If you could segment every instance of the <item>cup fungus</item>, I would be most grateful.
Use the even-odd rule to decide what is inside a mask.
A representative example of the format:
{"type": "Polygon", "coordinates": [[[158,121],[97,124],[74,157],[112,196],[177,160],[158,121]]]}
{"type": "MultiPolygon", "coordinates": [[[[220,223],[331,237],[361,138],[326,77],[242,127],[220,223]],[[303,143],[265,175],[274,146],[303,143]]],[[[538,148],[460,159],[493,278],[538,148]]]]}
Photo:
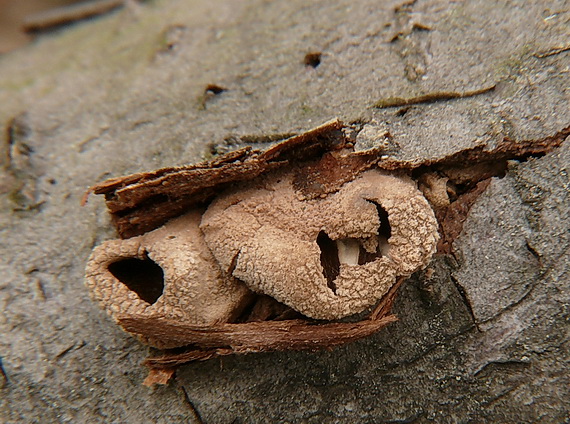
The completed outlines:
{"type": "MultiPolygon", "coordinates": [[[[124,240],[110,240],[94,249],[89,260],[86,271],[86,283],[93,298],[116,320],[122,316],[137,316],[166,318],[182,322],[207,326],[230,321],[240,313],[251,293],[242,283],[229,276],[224,276],[204,242],[199,226],[201,215],[199,211],[192,211],[144,235],[124,240]]],[[[144,342],[160,348],[169,348],[177,346],[161,339],[140,336],[144,342]]]]}
{"type": "MultiPolygon", "coordinates": [[[[310,318],[332,320],[356,314],[375,304],[388,290],[399,276],[407,276],[426,265],[435,250],[438,237],[437,222],[431,208],[411,179],[389,175],[378,170],[369,170],[342,186],[338,191],[309,200],[294,189],[292,172],[270,173],[254,186],[231,190],[215,199],[203,215],[196,209],[146,234],[128,239],[107,241],[94,250],[87,266],[86,280],[93,297],[117,320],[124,316],[157,317],[206,326],[233,321],[246,305],[252,291],[269,296],[310,318]]],[[[142,340],[154,346],[164,348],[176,347],[176,343],[142,335],[142,340]]]]}
{"type": "Polygon", "coordinates": [[[377,302],[394,283],[397,276],[407,276],[427,264],[435,250],[438,237],[438,225],[431,207],[411,179],[388,175],[376,170],[370,170],[342,186],[337,192],[314,199],[305,199],[293,188],[291,172],[270,175],[256,187],[230,192],[217,198],[209,207],[203,217],[201,226],[207,245],[224,271],[242,281],[253,291],[266,294],[311,318],[332,320],[359,313],[377,302]]]}

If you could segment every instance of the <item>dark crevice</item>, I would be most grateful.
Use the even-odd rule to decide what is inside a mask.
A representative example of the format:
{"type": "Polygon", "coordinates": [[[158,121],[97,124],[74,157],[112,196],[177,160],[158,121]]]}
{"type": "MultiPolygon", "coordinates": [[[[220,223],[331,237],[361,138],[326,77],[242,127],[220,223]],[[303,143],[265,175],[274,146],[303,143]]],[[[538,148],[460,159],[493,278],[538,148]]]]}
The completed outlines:
{"type": "Polygon", "coordinates": [[[388,212],[379,204],[373,201],[368,200],[369,202],[374,204],[377,210],[378,215],[380,223],[379,232],[379,237],[384,237],[387,241],[391,236],[391,228],[388,217],[388,212]]]}
{"type": "Polygon", "coordinates": [[[451,276],[450,278],[456,288],[464,303],[468,310],[469,314],[476,329],[480,332],[482,332],[481,328],[479,327],[479,323],[475,316],[471,303],[463,287],[462,287],[454,276],[451,276]]]}
{"type": "Polygon", "coordinates": [[[2,382],[0,385],[0,388],[4,388],[10,381],[6,372],[3,366],[2,359],[0,356],[0,376],[1,376],[3,381],[2,382]]]}
{"type": "Polygon", "coordinates": [[[340,263],[338,253],[338,248],[334,240],[331,239],[324,231],[320,231],[317,237],[317,243],[321,251],[320,259],[323,269],[323,273],[327,281],[328,287],[336,294],[336,286],[334,282],[340,272],[340,263]]]}
{"type": "MultiPolygon", "coordinates": [[[[391,227],[388,218],[388,212],[379,204],[371,200],[365,199],[376,207],[379,220],[379,224],[376,251],[370,252],[365,248],[361,239],[347,238],[338,241],[349,246],[354,246],[355,242],[359,245],[358,261],[358,265],[363,265],[373,261],[382,256],[382,252],[391,236],[391,227]]],[[[324,231],[320,231],[317,237],[317,244],[321,250],[320,259],[323,270],[323,274],[326,278],[328,287],[336,294],[336,286],[334,282],[340,273],[340,266],[339,247],[336,241],[331,239],[324,231]]]]}
{"type": "Polygon", "coordinates": [[[227,88],[220,86],[216,84],[208,84],[205,89],[205,93],[211,93],[215,95],[217,95],[227,91],[227,88]]]}
{"type": "Polygon", "coordinates": [[[531,294],[540,282],[540,281],[536,280],[531,282],[527,290],[519,299],[508,305],[504,307],[490,317],[480,320],[477,324],[486,324],[490,322],[495,321],[504,314],[512,310],[527,300],[531,294]]]}
{"type": "Polygon", "coordinates": [[[224,87],[220,86],[216,84],[208,84],[205,88],[203,93],[199,99],[201,109],[204,110],[206,109],[207,103],[215,97],[227,91],[228,89],[224,87]]]}
{"type": "Polygon", "coordinates": [[[312,52],[307,54],[306,54],[304,58],[304,64],[313,68],[315,68],[319,66],[321,62],[321,58],[322,54],[321,52],[312,52]]]}
{"type": "Polygon", "coordinates": [[[246,322],[248,321],[250,316],[252,316],[253,312],[254,309],[258,301],[260,295],[254,294],[251,299],[243,308],[241,312],[235,319],[231,320],[232,323],[239,323],[246,322]]]}
{"type": "Polygon", "coordinates": [[[529,363],[518,360],[510,360],[504,360],[490,361],[484,365],[473,374],[476,377],[480,377],[482,373],[483,376],[488,375],[497,375],[498,372],[502,371],[508,373],[519,373],[523,370],[529,368],[529,363]]]}
{"type": "Polygon", "coordinates": [[[526,249],[527,249],[539,263],[540,265],[541,261],[541,256],[536,250],[529,242],[528,239],[525,244],[526,249]]]}
{"type": "Polygon", "coordinates": [[[178,386],[180,391],[182,395],[183,401],[190,411],[190,412],[193,417],[195,422],[199,424],[204,424],[204,422],[199,412],[196,408],[195,406],[190,399],[190,398],[185,388],[182,383],[178,383],[178,386]]]}
{"type": "MultiPolygon", "coordinates": [[[[150,196],[146,199],[135,206],[115,211],[114,214],[119,218],[129,215],[134,210],[138,208],[152,207],[157,204],[165,203],[171,201],[171,199],[168,195],[164,194],[155,194],[157,195],[150,196]]],[[[117,196],[113,193],[105,193],[105,201],[117,201],[117,196]]]]}
{"type": "Polygon", "coordinates": [[[108,269],[117,279],[127,286],[130,290],[134,292],[144,301],[150,304],[154,304],[162,294],[164,289],[164,274],[162,268],[148,257],[144,259],[134,258],[122,259],[109,265],[108,269]]]}
{"type": "Polygon", "coordinates": [[[359,252],[358,264],[361,265],[374,261],[376,258],[381,257],[380,245],[377,246],[377,250],[374,252],[368,252],[361,244],[359,252]]]}
{"type": "Polygon", "coordinates": [[[384,244],[386,244],[391,235],[391,227],[388,218],[388,213],[379,203],[366,199],[370,203],[371,203],[376,207],[380,224],[378,231],[378,244],[375,252],[368,252],[361,244],[359,255],[358,264],[363,265],[376,259],[382,256],[382,248],[384,244]]]}
{"type": "Polygon", "coordinates": [[[418,421],[426,416],[426,414],[423,410],[406,418],[402,419],[393,420],[385,421],[385,424],[412,424],[418,422],[418,421]]]}
{"type": "Polygon", "coordinates": [[[233,275],[233,273],[235,270],[239,256],[241,252],[241,250],[239,250],[233,257],[230,264],[228,269],[227,272],[229,275],[233,275]]]}
{"type": "Polygon", "coordinates": [[[243,308],[243,309],[235,319],[231,320],[232,323],[259,322],[264,321],[277,321],[289,319],[297,319],[303,317],[291,308],[281,303],[269,296],[261,294],[252,294],[248,302],[243,308]]]}

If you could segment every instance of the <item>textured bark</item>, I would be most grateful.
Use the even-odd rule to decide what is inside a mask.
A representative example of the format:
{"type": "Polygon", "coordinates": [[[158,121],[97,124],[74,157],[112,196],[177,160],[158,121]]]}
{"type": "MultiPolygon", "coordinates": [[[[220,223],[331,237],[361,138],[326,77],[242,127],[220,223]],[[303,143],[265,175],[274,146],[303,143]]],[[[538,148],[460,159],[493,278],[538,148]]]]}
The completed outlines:
{"type": "Polygon", "coordinates": [[[567,138],[570,124],[568,30],[568,2],[529,1],[523,9],[513,2],[375,1],[304,2],[156,1],[136,4],[40,37],[37,43],[0,58],[0,122],[4,127],[0,206],[1,268],[0,417],[1,422],[198,422],[200,416],[206,422],[565,422],[570,410],[568,299],[570,295],[569,150],[567,138]],[[531,151],[506,162],[502,174],[491,178],[487,189],[474,201],[449,254],[436,256],[426,271],[417,273],[402,286],[392,312],[399,318],[373,336],[329,352],[274,352],[201,361],[178,369],[175,383],[152,391],[141,385],[146,371],[140,366],[149,350],[122,331],[89,300],[82,279],[86,260],[94,244],[116,237],[103,201],[94,196],[84,208],[78,207],[85,189],[107,178],[160,168],[192,164],[254,143],[253,149],[269,147],[276,134],[300,133],[336,117],[355,125],[354,144],[357,150],[375,148],[383,152],[385,163],[433,163],[467,149],[490,152],[506,141],[533,146],[558,140],[561,145],[545,155],[531,151]],[[425,99],[431,102],[374,109],[393,99],[425,99]],[[465,98],[465,94],[493,85],[495,90],[465,98]],[[321,55],[306,66],[306,55],[317,52],[321,55]]]}
{"type": "MultiPolygon", "coordinates": [[[[336,119],[315,129],[291,138],[264,151],[254,150],[246,147],[234,152],[230,152],[213,160],[193,165],[162,169],[155,171],[140,173],[120,178],[116,178],[97,184],[90,189],[94,194],[105,194],[107,207],[112,214],[119,234],[124,238],[135,236],[157,228],[169,219],[177,216],[191,208],[203,205],[218,193],[232,184],[252,180],[263,173],[289,165],[297,160],[307,160],[330,150],[342,148],[346,142],[340,131],[344,124],[336,119]]],[[[352,173],[345,181],[351,179],[352,173]]]]}

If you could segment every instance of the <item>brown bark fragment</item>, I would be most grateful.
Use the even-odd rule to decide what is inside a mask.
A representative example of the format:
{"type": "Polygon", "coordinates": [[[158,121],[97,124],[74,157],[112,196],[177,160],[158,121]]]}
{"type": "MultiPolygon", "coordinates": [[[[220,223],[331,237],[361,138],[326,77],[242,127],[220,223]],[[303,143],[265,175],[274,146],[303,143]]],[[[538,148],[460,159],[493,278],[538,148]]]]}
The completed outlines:
{"type": "Polygon", "coordinates": [[[355,323],[336,323],[314,324],[306,320],[266,321],[237,324],[225,323],[207,327],[182,324],[178,322],[164,319],[149,318],[143,316],[122,318],[118,321],[127,331],[178,343],[192,344],[200,348],[207,349],[230,346],[235,353],[290,350],[307,350],[311,351],[341,345],[370,335],[391,322],[396,321],[396,316],[391,315],[375,320],[366,320],[355,323]]]}
{"type": "Polygon", "coordinates": [[[164,367],[162,368],[153,368],[149,370],[148,376],[144,379],[143,385],[150,387],[155,384],[164,385],[168,383],[173,376],[176,370],[176,367],[164,367]]]}
{"type": "Polygon", "coordinates": [[[105,195],[107,205],[121,238],[128,238],[153,230],[192,207],[206,203],[222,190],[232,184],[251,180],[267,172],[295,163],[306,163],[298,168],[295,184],[298,190],[309,198],[333,192],[356,175],[377,163],[380,168],[387,170],[417,170],[421,172],[428,167],[438,170],[466,169],[476,165],[489,168],[487,175],[496,175],[496,163],[512,159],[521,159],[534,155],[541,155],[559,146],[570,133],[570,126],[545,139],[516,141],[506,138],[501,144],[489,151],[482,145],[463,150],[447,157],[424,160],[402,160],[391,158],[381,158],[379,150],[359,152],[342,151],[349,147],[348,141],[341,131],[345,126],[340,120],[335,119],[303,134],[297,135],[275,145],[264,151],[254,150],[249,147],[225,154],[211,161],[188,166],[164,168],[155,171],[135,174],[107,180],[90,188],[89,192],[105,195]]]}
{"type": "Polygon", "coordinates": [[[303,134],[292,137],[264,151],[254,150],[248,147],[224,155],[211,161],[189,166],[165,168],[151,172],[134,174],[129,176],[111,179],[91,187],[89,191],[98,194],[104,194],[118,232],[123,239],[142,234],[158,227],[189,208],[206,202],[232,183],[250,180],[266,172],[286,165],[292,161],[308,159],[319,156],[326,152],[344,147],[346,140],[341,131],[343,125],[341,121],[335,119],[303,134]]]}
{"type": "Polygon", "coordinates": [[[378,151],[351,153],[336,151],[327,153],[321,158],[313,163],[300,167],[297,171],[293,181],[293,187],[308,199],[314,198],[337,191],[343,184],[354,179],[359,174],[373,166],[378,159],[379,155],[378,151]]]}
{"type": "Polygon", "coordinates": [[[382,169],[391,170],[405,169],[412,170],[422,167],[437,166],[439,169],[447,167],[470,167],[476,164],[480,164],[508,160],[518,160],[527,158],[530,156],[537,156],[545,154],[560,146],[570,134],[570,126],[567,126],[553,135],[542,139],[534,140],[513,140],[507,137],[504,138],[502,143],[494,148],[487,150],[485,145],[481,145],[466,149],[442,158],[407,160],[400,160],[392,158],[381,159],[377,165],[382,169]]]}
{"type": "Polygon", "coordinates": [[[171,322],[164,326],[154,323],[143,323],[137,319],[125,318],[121,325],[129,325],[132,331],[146,332],[149,327],[162,334],[167,333],[170,337],[192,342],[185,352],[167,352],[161,356],[147,358],[144,363],[151,371],[155,369],[171,369],[188,362],[205,360],[219,356],[281,350],[307,350],[312,351],[342,345],[369,336],[398,318],[390,313],[399,288],[405,279],[400,277],[371,313],[367,319],[353,323],[321,323],[307,320],[269,321],[240,324],[224,324],[213,327],[181,326],[171,322]]]}
{"type": "Polygon", "coordinates": [[[452,253],[452,243],[458,237],[462,230],[465,221],[472,206],[480,195],[484,192],[491,182],[490,178],[478,182],[475,188],[459,196],[458,199],[447,207],[436,212],[436,216],[440,224],[440,239],[438,242],[437,251],[441,253],[452,253]]]}

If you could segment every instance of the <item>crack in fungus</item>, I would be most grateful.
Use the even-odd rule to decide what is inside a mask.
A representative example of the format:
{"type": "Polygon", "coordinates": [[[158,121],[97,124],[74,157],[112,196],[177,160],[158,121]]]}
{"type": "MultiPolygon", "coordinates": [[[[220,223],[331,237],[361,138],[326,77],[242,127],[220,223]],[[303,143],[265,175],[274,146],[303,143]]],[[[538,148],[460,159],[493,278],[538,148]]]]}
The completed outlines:
{"type": "Polygon", "coordinates": [[[321,230],[318,235],[316,241],[321,251],[320,256],[320,260],[323,270],[323,274],[327,281],[327,285],[336,295],[336,286],[334,282],[340,273],[340,267],[339,250],[336,242],[331,239],[326,233],[327,232],[321,230]]]}

